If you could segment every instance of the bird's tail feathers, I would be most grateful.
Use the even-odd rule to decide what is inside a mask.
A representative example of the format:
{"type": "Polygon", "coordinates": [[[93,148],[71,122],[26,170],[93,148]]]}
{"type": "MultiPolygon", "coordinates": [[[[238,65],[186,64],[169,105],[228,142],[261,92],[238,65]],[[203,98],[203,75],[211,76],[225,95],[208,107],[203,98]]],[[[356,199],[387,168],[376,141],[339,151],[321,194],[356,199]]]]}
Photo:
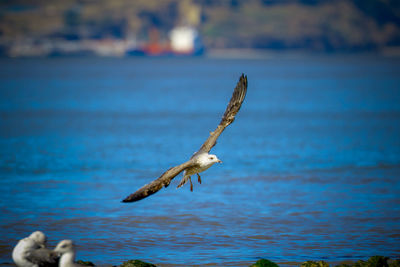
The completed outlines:
{"type": "Polygon", "coordinates": [[[190,176],[185,174],[185,172],[183,176],[183,177],[179,183],[177,187],[178,188],[182,187],[190,178],[190,176]]]}

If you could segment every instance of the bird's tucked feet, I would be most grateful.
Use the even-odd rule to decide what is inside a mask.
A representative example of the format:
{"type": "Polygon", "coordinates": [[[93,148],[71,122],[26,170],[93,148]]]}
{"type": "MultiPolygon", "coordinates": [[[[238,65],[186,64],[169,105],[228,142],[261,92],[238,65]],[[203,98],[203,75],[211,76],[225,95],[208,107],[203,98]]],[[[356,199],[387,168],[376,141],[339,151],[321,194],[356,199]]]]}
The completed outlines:
{"type": "Polygon", "coordinates": [[[200,185],[202,183],[200,175],[197,173],[198,181],[200,185]]]}
{"type": "Polygon", "coordinates": [[[193,185],[191,179],[191,177],[189,177],[190,187],[190,191],[193,192],[193,185]]]}

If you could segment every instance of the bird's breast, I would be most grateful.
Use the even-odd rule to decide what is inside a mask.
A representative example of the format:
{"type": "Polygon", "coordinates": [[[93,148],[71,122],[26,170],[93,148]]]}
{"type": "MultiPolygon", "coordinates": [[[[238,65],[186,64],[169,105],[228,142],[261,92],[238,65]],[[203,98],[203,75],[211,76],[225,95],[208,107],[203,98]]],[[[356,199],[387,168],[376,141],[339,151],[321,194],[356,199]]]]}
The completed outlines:
{"type": "Polygon", "coordinates": [[[206,170],[212,166],[212,162],[211,164],[201,164],[191,167],[187,169],[186,169],[185,173],[188,175],[191,175],[202,172],[206,170]]]}

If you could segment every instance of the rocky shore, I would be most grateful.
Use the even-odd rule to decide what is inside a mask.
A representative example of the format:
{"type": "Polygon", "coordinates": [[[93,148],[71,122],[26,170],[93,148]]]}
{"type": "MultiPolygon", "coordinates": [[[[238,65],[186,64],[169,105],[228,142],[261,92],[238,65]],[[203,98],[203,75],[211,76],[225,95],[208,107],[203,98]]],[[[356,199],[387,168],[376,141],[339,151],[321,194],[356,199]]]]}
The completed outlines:
{"type": "MultiPolygon", "coordinates": [[[[308,261],[304,262],[299,265],[294,265],[292,266],[307,267],[328,267],[332,266],[337,267],[400,267],[400,259],[390,259],[389,257],[381,256],[373,256],[366,260],[359,260],[355,262],[351,262],[349,261],[345,262],[335,265],[331,265],[324,261],[308,261]]],[[[138,260],[129,260],[118,266],[119,267],[156,267],[156,265],[138,260]]],[[[280,265],[276,263],[266,259],[261,259],[248,267],[279,267],[280,265]]],[[[79,263],[84,264],[90,266],[95,266],[92,262],[87,262],[79,261],[79,263]]],[[[288,263],[283,265],[288,266],[288,263]]]]}
{"type": "MultiPolygon", "coordinates": [[[[368,260],[348,261],[342,262],[338,264],[330,264],[322,260],[320,261],[306,261],[300,264],[295,264],[283,263],[280,265],[274,262],[267,259],[261,259],[248,267],[271,267],[288,266],[311,267],[400,267],[400,259],[392,259],[388,257],[382,256],[371,256],[368,260]]],[[[119,267],[157,267],[157,265],[139,260],[129,260],[119,265],[108,265],[106,266],[119,267]]],[[[78,260],[77,263],[82,265],[91,266],[96,266],[93,262],[89,261],[78,260]]],[[[12,263],[0,263],[0,266],[16,266],[12,263]]]]}

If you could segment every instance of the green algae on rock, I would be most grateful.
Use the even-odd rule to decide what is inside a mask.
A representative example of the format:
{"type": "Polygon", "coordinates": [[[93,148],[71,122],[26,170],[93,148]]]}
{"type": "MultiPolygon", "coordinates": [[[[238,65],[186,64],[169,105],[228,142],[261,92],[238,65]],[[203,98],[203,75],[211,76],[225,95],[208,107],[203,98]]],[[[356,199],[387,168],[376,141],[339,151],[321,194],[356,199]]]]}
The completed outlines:
{"type": "Polygon", "coordinates": [[[389,266],[387,262],[389,258],[388,257],[380,256],[372,256],[365,262],[362,263],[365,265],[361,265],[359,266],[377,267],[387,267],[389,266]]]}
{"type": "Polygon", "coordinates": [[[329,267],[329,264],[324,261],[306,261],[301,264],[301,267],[329,267]]]}
{"type": "Polygon", "coordinates": [[[389,262],[389,267],[400,267],[400,259],[395,259],[397,260],[389,260],[388,264],[389,262]]]}
{"type": "Polygon", "coordinates": [[[77,263],[82,265],[91,266],[95,266],[95,264],[90,261],[88,261],[78,260],[77,263]]]}
{"type": "Polygon", "coordinates": [[[156,265],[150,263],[144,262],[140,260],[130,260],[121,264],[119,267],[156,267],[156,265]]]}
{"type": "Polygon", "coordinates": [[[362,260],[358,260],[358,261],[352,264],[341,264],[334,266],[337,267],[389,267],[388,261],[389,259],[388,257],[380,256],[372,256],[366,261],[362,260]]]}
{"type": "Polygon", "coordinates": [[[275,263],[266,259],[261,259],[259,260],[254,264],[253,264],[248,267],[280,267],[275,263]]]}

